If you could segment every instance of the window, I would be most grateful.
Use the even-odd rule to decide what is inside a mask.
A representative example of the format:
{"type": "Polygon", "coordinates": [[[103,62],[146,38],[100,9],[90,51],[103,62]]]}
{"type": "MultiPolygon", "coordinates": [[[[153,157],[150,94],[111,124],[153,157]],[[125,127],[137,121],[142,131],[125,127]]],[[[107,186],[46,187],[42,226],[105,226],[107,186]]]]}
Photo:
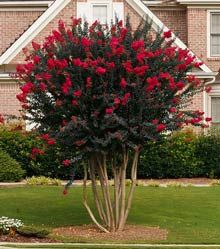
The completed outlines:
{"type": "Polygon", "coordinates": [[[92,11],[93,13],[92,15],[93,19],[93,23],[96,19],[97,20],[101,23],[99,24],[107,24],[108,19],[107,12],[107,5],[95,5],[95,3],[92,7],[92,11]]]}
{"type": "Polygon", "coordinates": [[[124,3],[122,2],[112,2],[112,0],[89,0],[86,2],[78,2],[77,0],[77,18],[82,18],[84,22],[85,20],[89,22],[90,24],[94,22],[95,20],[99,20],[101,24],[110,24],[112,20],[114,22],[116,16],[119,20],[124,20],[124,3]]]}
{"type": "Polygon", "coordinates": [[[211,57],[215,57],[220,56],[220,12],[210,12],[210,55],[211,57]]]}
{"type": "Polygon", "coordinates": [[[212,119],[211,125],[212,123],[212,125],[220,127],[220,85],[219,83],[215,83],[211,85],[212,88],[211,92],[207,93],[206,92],[204,93],[205,109],[204,108],[205,113],[205,117],[211,117],[212,119]]]}
{"type": "Polygon", "coordinates": [[[219,126],[220,124],[220,96],[217,96],[213,97],[212,95],[211,100],[211,110],[212,124],[215,125],[219,126]]]}

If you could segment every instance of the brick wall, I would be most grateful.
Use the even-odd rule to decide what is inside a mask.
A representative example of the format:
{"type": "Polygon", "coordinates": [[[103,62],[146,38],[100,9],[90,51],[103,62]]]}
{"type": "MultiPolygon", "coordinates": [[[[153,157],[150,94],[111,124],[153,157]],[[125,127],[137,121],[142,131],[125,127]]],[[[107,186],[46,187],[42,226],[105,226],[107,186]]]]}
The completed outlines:
{"type": "MultiPolygon", "coordinates": [[[[57,29],[58,21],[61,19],[67,23],[67,24],[71,22],[71,17],[76,16],[76,1],[71,1],[53,20],[35,37],[34,41],[41,43],[44,39],[44,38],[50,34],[53,29],[57,29]]],[[[24,57],[23,52],[21,52],[10,62],[13,64],[22,63],[24,59],[24,57]]],[[[30,44],[26,47],[29,48],[31,47],[30,44]]]]}
{"type": "Polygon", "coordinates": [[[138,25],[141,19],[140,15],[125,1],[124,2],[124,11],[125,19],[128,14],[130,17],[130,21],[133,29],[137,29],[136,28],[138,25]]]}
{"type": "Polygon", "coordinates": [[[188,44],[190,49],[198,56],[214,71],[218,71],[220,67],[220,60],[219,58],[213,59],[215,58],[207,58],[207,10],[202,8],[189,8],[187,12],[188,26],[188,44]]]}
{"type": "Polygon", "coordinates": [[[170,9],[155,9],[155,11],[152,7],[151,10],[167,27],[175,33],[179,35],[177,36],[185,43],[187,43],[187,27],[186,10],[184,9],[168,10],[170,9]]]}
{"type": "Polygon", "coordinates": [[[12,42],[24,32],[28,27],[42,12],[40,11],[17,11],[19,12],[13,11],[0,11],[0,32],[1,36],[0,43],[0,54],[7,48],[9,47],[12,42]]]}
{"type": "Polygon", "coordinates": [[[19,88],[18,84],[11,82],[0,82],[0,113],[4,115],[12,115],[19,116],[19,113],[20,105],[17,99],[16,98],[17,93],[19,92],[19,88]]]}

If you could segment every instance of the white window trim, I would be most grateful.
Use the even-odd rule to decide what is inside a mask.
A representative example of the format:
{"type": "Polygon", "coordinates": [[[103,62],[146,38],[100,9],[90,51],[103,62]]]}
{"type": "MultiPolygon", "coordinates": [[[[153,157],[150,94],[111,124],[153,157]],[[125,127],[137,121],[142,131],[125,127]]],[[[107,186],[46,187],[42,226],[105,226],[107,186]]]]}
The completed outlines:
{"type": "Polygon", "coordinates": [[[220,58],[220,54],[215,56],[212,56],[211,53],[211,17],[212,13],[219,13],[220,15],[220,9],[213,9],[211,10],[207,10],[207,58],[211,59],[216,58],[220,58]]]}
{"type": "Polygon", "coordinates": [[[107,23],[110,24],[112,20],[114,24],[115,20],[115,15],[117,15],[120,20],[124,21],[124,2],[112,2],[112,0],[90,0],[86,2],[77,2],[77,18],[82,18],[82,21],[86,21],[90,24],[92,24],[93,20],[92,19],[92,7],[95,5],[106,5],[107,7],[107,23]]]}
{"type": "Polygon", "coordinates": [[[206,93],[205,91],[205,117],[211,117],[212,112],[211,111],[211,98],[214,97],[220,97],[220,85],[217,85],[216,83],[216,85],[212,87],[212,89],[210,93],[206,93]]]}
{"type": "Polygon", "coordinates": [[[107,6],[107,24],[110,24],[112,19],[112,1],[108,0],[110,1],[106,0],[108,1],[95,0],[91,0],[87,2],[90,4],[90,18],[89,22],[93,22],[94,21],[93,18],[92,14],[93,12],[93,6],[98,6],[102,5],[107,6]]]}

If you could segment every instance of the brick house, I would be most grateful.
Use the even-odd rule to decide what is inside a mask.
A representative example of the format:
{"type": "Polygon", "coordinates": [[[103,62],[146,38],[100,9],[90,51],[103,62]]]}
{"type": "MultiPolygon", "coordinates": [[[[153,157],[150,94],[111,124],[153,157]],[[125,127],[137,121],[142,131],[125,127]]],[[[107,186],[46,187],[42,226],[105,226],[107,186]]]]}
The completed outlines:
{"type": "Polygon", "coordinates": [[[171,29],[173,33],[178,35],[175,41],[176,45],[182,48],[188,48],[200,59],[205,62],[198,71],[194,72],[196,76],[205,81],[207,85],[213,86],[210,93],[205,92],[195,97],[192,105],[194,109],[204,110],[206,116],[212,116],[214,125],[220,123],[220,77],[217,76],[220,65],[220,0],[19,0],[0,0],[0,32],[1,36],[0,43],[0,113],[7,114],[19,115],[20,106],[15,96],[19,91],[18,84],[10,78],[9,74],[14,71],[17,64],[23,62],[24,58],[22,50],[25,47],[30,47],[31,41],[41,42],[43,38],[49,34],[51,30],[56,28],[59,18],[68,23],[71,17],[81,17],[90,22],[98,18],[102,23],[109,22],[117,15],[119,19],[124,19],[127,14],[129,14],[134,28],[139,22],[140,18],[145,17],[152,21],[154,30],[163,29],[171,29]]]}

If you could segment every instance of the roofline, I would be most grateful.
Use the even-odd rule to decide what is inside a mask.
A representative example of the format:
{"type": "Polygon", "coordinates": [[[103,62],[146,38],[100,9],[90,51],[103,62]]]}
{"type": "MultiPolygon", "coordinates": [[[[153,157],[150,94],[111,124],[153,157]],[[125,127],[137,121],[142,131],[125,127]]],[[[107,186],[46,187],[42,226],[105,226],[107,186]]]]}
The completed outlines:
{"type": "Polygon", "coordinates": [[[0,73],[0,82],[3,81],[7,81],[5,80],[10,81],[14,81],[14,79],[12,79],[9,73],[0,73]]]}
{"type": "Polygon", "coordinates": [[[158,0],[154,1],[143,0],[144,3],[148,6],[158,6],[158,4],[161,8],[161,4],[164,4],[163,7],[171,6],[175,6],[178,4],[174,2],[167,2],[165,5],[164,2],[162,0],[158,0]]]}
{"type": "Polygon", "coordinates": [[[13,43],[0,57],[0,65],[4,64],[8,64],[22,49],[22,48],[26,46],[43,30],[46,26],[71,0],[55,0],[48,8],[31,26],[13,43]]]}
{"type": "Polygon", "coordinates": [[[31,6],[32,7],[44,6],[48,6],[54,2],[51,0],[47,0],[49,1],[15,1],[11,2],[13,1],[8,1],[0,2],[0,7],[23,7],[23,6],[27,7],[31,6]]]}
{"type": "Polygon", "coordinates": [[[220,0],[176,0],[177,2],[177,3],[181,4],[190,5],[213,5],[220,4],[220,0]]]}
{"type": "Polygon", "coordinates": [[[198,78],[205,78],[203,79],[208,78],[206,79],[212,78],[217,76],[218,72],[213,72],[207,73],[203,71],[198,71],[198,72],[196,71],[194,72],[188,72],[187,75],[191,75],[192,74],[196,76],[198,78]]]}
{"type": "MultiPolygon", "coordinates": [[[[145,19],[147,15],[150,22],[152,19],[152,28],[156,31],[161,30],[165,30],[163,31],[169,30],[169,28],[165,26],[157,16],[140,0],[126,0],[133,9],[135,9],[137,13],[145,19]]],[[[174,40],[174,44],[179,47],[183,49],[188,49],[188,47],[177,37],[176,37],[174,33],[172,33],[172,37],[174,40]]],[[[201,70],[207,73],[211,73],[213,71],[206,65],[204,64],[200,66],[201,70]]],[[[193,53],[190,49],[190,54],[195,55],[197,59],[199,62],[203,62],[193,53]]]]}

